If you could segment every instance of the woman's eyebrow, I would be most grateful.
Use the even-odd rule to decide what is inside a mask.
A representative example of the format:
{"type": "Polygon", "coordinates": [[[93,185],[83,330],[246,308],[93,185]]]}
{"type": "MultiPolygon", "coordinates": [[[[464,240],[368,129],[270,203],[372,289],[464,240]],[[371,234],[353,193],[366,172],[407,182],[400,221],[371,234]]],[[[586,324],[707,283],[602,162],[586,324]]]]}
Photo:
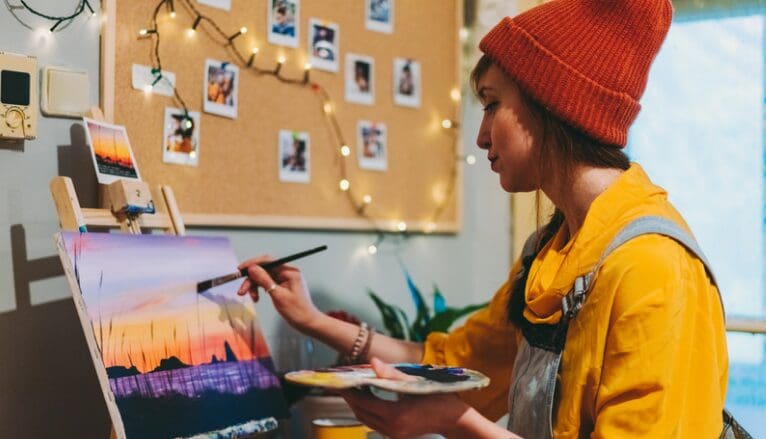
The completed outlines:
{"type": "Polygon", "coordinates": [[[491,91],[493,90],[492,87],[486,86],[481,86],[478,91],[477,95],[478,95],[480,99],[485,99],[486,97],[486,93],[487,91],[491,91]]]}

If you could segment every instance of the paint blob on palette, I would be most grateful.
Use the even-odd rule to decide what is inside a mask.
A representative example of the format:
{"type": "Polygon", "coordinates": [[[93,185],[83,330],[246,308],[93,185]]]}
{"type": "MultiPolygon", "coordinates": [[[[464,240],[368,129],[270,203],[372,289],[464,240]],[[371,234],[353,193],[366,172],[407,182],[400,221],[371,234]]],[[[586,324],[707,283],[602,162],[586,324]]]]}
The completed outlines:
{"type": "Polygon", "coordinates": [[[117,438],[236,438],[277,428],[279,419],[287,419],[288,411],[279,380],[252,302],[236,295],[237,282],[217,286],[198,295],[196,282],[234,271],[238,262],[227,238],[63,232],[57,236],[59,251],[115,430],[117,438]]]}
{"type": "Polygon", "coordinates": [[[434,366],[426,364],[414,364],[404,363],[392,365],[398,370],[415,378],[411,381],[407,381],[377,378],[375,373],[370,365],[358,365],[312,370],[304,370],[287,373],[285,377],[288,381],[301,385],[337,389],[355,388],[368,386],[390,392],[402,394],[423,394],[446,393],[478,389],[488,386],[490,382],[489,378],[479,372],[459,367],[434,366]]]}

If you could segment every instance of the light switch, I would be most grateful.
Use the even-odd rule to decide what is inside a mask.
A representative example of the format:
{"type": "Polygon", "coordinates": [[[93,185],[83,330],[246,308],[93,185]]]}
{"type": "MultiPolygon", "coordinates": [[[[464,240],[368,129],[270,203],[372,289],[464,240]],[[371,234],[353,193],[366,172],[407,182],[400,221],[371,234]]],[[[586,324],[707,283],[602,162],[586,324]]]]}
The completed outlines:
{"type": "Polygon", "coordinates": [[[61,67],[47,66],[43,71],[41,110],[47,116],[57,116],[78,118],[85,116],[91,106],[89,93],[90,89],[88,71],[73,70],[61,67]]]}

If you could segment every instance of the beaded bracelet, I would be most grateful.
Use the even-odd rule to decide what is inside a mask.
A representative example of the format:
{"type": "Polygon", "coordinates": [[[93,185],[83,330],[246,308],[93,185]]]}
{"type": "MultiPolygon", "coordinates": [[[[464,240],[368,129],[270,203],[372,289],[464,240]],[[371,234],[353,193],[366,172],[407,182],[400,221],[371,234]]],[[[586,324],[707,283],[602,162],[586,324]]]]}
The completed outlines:
{"type": "Polygon", "coordinates": [[[366,322],[362,322],[360,325],[359,331],[355,340],[353,344],[350,352],[346,358],[346,364],[355,364],[359,358],[361,352],[363,347],[366,343],[369,336],[369,326],[366,322]]]}
{"type": "Polygon", "coordinates": [[[368,355],[370,350],[373,337],[375,333],[375,329],[371,325],[368,329],[368,334],[364,346],[355,362],[368,362],[368,355]]]}

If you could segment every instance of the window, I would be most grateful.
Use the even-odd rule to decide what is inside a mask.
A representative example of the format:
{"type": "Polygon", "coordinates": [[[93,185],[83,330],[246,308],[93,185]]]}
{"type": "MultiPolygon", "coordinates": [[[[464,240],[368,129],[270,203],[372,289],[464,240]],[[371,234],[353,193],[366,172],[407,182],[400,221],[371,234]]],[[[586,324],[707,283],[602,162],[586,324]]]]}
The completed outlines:
{"type": "MultiPolygon", "coordinates": [[[[764,65],[766,61],[764,34],[764,10],[735,11],[738,16],[724,16],[727,9],[720,7],[715,10],[679,16],[680,20],[674,23],[663,48],[655,61],[642,102],[643,109],[631,131],[628,155],[643,166],[655,183],[667,189],[671,200],[690,224],[717,277],[727,314],[766,319],[765,266],[766,229],[766,152],[764,124],[764,65]]],[[[728,333],[730,374],[726,406],[754,437],[766,437],[766,345],[764,335],[728,333]]]]}

